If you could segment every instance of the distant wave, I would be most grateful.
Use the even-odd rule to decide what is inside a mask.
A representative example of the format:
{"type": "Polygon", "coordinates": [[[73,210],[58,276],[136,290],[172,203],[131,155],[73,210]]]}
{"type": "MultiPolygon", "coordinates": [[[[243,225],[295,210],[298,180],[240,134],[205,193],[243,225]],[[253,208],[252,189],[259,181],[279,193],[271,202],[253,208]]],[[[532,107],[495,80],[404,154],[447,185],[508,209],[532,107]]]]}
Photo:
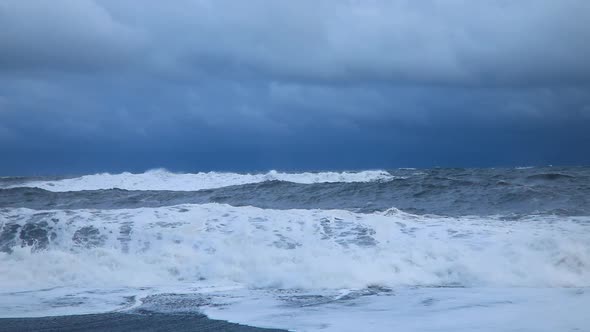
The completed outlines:
{"type": "Polygon", "coordinates": [[[148,171],[144,173],[136,174],[126,172],[118,174],[104,173],[51,181],[33,181],[8,187],[35,187],[56,192],[91,190],[109,189],[148,190],[192,191],[263,182],[268,181],[282,181],[305,184],[319,183],[388,181],[395,178],[386,171],[381,170],[353,172],[317,172],[289,173],[274,171],[256,174],[248,174],[217,172],[197,173],[175,173],[160,169],[148,171]]]}
{"type": "Polygon", "coordinates": [[[113,209],[169,206],[185,204],[222,203],[238,206],[253,206],[272,209],[337,209],[368,213],[385,210],[394,206],[404,211],[420,214],[433,214],[450,216],[473,215],[511,215],[515,217],[533,214],[554,214],[563,216],[590,215],[590,168],[556,168],[519,170],[507,169],[456,169],[402,170],[347,172],[293,173],[270,172],[258,174],[215,173],[179,174],[158,170],[137,174],[101,174],[72,178],[11,178],[0,181],[0,208],[63,209],[113,209]]]}

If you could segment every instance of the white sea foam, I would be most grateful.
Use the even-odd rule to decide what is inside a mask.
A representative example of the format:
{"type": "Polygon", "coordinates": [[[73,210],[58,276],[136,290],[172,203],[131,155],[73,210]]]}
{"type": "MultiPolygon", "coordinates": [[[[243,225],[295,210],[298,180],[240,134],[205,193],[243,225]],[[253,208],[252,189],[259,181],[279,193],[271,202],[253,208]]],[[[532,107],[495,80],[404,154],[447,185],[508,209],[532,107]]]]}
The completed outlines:
{"type": "MultiPolygon", "coordinates": [[[[0,317],[14,317],[93,313],[127,309],[141,304],[141,298],[153,294],[172,293],[205,294],[208,302],[198,308],[211,317],[258,326],[294,329],[298,331],[335,331],[382,330],[427,331],[438,330],[469,331],[525,330],[544,331],[585,330],[585,310],[590,304],[590,217],[532,217],[517,221],[507,221],[500,218],[418,216],[391,209],[382,213],[362,214],[339,210],[268,210],[252,207],[235,207],[217,204],[115,210],[62,210],[40,211],[21,208],[0,210],[0,232],[4,231],[1,246],[11,245],[12,253],[0,252],[0,317]],[[28,229],[28,246],[21,247],[20,235],[8,236],[15,225],[42,225],[50,242],[43,245],[42,229],[28,229]],[[393,292],[381,293],[382,287],[393,288],[393,292]],[[367,289],[377,289],[376,293],[365,295],[367,289]],[[441,288],[437,286],[460,286],[456,288],[441,288]]],[[[194,310],[181,302],[171,310],[194,310]]]]}
{"type": "MultiPolygon", "coordinates": [[[[545,332],[564,331],[590,331],[587,315],[590,293],[589,289],[553,288],[400,288],[393,292],[354,297],[348,296],[347,300],[340,300],[336,292],[315,293],[303,292],[278,295],[264,290],[251,290],[245,289],[217,294],[213,304],[202,308],[209,317],[262,327],[289,329],[293,331],[351,332],[362,331],[403,331],[407,332],[458,331],[470,332],[525,331],[545,332]]],[[[355,290],[343,291],[339,293],[354,294],[355,290]]]]}
{"type": "Polygon", "coordinates": [[[529,220],[509,221],[476,217],[449,218],[410,215],[395,210],[374,214],[359,214],[338,210],[266,210],[253,207],[235,207],[219,204],[169,206],[168,207],[115,210],[39,211],[24,209],[5,209],[0,212],[0,225],[18,224],[23,225],[29,220],[46,220],[54,237],[43,251],[15,245],[12,253],[0,253],[0,290],[21,290],[54,287],[150,287],[155,285],[181,283],[202,280],[238,283],[248,287],[321,289],[332,288],[360,288],[372,285],[395,286],[433,286],[456,285],[471,287],[590,287],[590,230],[588,218],[533,217],[529,220]]]}
{"type": "Polygon", "coordinates": [[[235,185],[241,185],[276,180],[303,184],[322,183],[387,181],[395,178],[387,172],[381,170],[353,172],[318,172],[288,173],[273,171],[267,173],[249,174],[216,172],[200,173],[173,173],[162,169],[158,169],[139,174],[128,173],[112,174],[104,173],[52,181],[34,181],[12,187],[34,187],[57,192],[108,189],[116,188],[130,190],[161,190],[190,191],[216,188],[235,185]]]}

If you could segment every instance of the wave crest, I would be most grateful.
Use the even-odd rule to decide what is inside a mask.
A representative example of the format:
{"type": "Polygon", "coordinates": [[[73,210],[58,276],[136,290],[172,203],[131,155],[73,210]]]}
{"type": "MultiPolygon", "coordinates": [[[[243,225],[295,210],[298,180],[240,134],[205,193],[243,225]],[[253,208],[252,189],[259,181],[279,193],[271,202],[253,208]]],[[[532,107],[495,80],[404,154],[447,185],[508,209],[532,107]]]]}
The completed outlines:
{"type": "Polygon", "coordinates": [[[381,170],[352,172],[320,172],[286,173],[273,170],[266,173],[249,174],[222,172],[178,173],[170,172],[164,169],[156,169],[138,174],[126,172],[118,174],[103,173],[72,178],[50,181],[33,181],[22,184],[14,185],[10,187],[35,187],[56,192],[109,189],[146,190],[192,191],[271,181],[281,181],[305,184],[320,183],[389,181],[395,178],[386,171],[381,170]]]}

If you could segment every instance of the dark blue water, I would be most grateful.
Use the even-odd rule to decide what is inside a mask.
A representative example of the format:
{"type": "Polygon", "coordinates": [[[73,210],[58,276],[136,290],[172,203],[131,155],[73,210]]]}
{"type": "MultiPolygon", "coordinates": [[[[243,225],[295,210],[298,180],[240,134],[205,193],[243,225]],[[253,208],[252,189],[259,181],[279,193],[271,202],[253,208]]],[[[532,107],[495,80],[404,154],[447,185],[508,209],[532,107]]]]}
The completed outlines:
{"type": "Polygon", "coordinates": [[[394,207],[413,214],[434,214],[448,216],[475,215],[503,215],[516,218],[520,216],[534,214],[551,214],[569,216],[590,215],[590,167],[545,167],[541,168],[507,169],[435,169],[413,170],[388,170],[395,178],[389,181],[354,182],[350,183],[321,183],[305,184],[282,181],[271,181],[195,191],[180,191],[130,190],[114,189],[62,192],[53,192],[37,188],[19,187],[37,178],[0,178],[0,202],[0,208],[25,207],[35,209],[78,209],[85,208],[110,209],[166,206],[189,203],[224,203],[236,206],[252,206],[275,209],[343,209],[366,213],[385,210],[394,207]]]}

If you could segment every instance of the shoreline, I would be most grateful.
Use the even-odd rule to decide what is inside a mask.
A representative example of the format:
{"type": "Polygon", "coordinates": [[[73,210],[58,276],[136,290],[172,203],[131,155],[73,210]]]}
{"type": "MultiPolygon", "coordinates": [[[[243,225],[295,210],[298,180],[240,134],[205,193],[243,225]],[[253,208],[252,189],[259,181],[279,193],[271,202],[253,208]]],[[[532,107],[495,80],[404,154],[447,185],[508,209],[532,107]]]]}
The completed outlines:
{"type": "Polygon", "coordinates": [[[40,331],[49,332],[106,331],[118,332],[131,331],[176,331],[180,332],[197,331],[251,332],[286,332],[286,330],[272,329],[253,327],[225,321],[210,319],[206,315],[198,313],[161,313],[113,312],[111,313],[55,316],[32,318],[0,318],[0,332],[40,331]]]}

